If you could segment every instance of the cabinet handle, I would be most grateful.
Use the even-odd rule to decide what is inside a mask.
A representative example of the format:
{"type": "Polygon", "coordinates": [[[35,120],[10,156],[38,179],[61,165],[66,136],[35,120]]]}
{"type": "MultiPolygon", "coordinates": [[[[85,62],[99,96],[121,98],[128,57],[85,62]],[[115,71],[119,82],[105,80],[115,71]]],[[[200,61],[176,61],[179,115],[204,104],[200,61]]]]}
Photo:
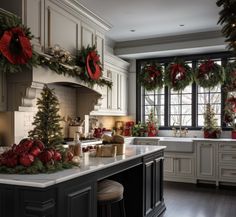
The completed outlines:
{"type": "Polygon", "coordinates": [[[211,147],[213,145],[211,144],[201,144],[201,146],[206,147],[211,147]]]}
{"type": "Polygon", "coordinates": [[[233,175],[236,175],[236,172],[232,172],[229,174],[233,175]]]}
{"type": "Polygon", "coordinates": [[[236,159],[236,156],[232,156],[232,159],[236,159]]]}

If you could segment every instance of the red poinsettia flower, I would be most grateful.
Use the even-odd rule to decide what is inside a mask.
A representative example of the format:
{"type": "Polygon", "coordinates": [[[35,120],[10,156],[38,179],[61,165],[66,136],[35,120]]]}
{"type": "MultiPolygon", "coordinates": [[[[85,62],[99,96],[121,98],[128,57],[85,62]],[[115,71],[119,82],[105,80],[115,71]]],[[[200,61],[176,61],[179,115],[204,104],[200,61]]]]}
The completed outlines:
{"type": "Polygon", "coordinates": [[[87,71],[91,79],[96,80],[98,80],[100,78],[101,74],[101,69],[99,65],[99,55],[97,55],[96,51],[92,51],[90,52],[89,52],[86,58],[86,65],[87,71]]]}
{"type": "Polygon", "coordinates": [[[1,39],[0,40],[0,52],[7,58],[10,63],[15,64],[26,64],[32,57],[32,49],[31,44],[29,39],[25,34],[22,28],[18,27],[16,27],[9,30],[5,31],[1,39]]]}

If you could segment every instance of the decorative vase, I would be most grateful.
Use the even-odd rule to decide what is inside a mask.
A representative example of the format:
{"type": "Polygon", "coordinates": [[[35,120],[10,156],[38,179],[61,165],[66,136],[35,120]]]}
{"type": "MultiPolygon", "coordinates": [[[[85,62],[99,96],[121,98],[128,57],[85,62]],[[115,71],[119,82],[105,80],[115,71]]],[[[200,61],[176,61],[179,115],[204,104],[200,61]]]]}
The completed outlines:
{"type": "Polygon", "coordinates": [[[204,131],[204,138],[217,138],[217,132],[215,131],[211,131],[213,132],[209,131],[204,131]]]}
{"type": "Polygon", "coordinates": [[[232,130],[232,139],[236,139],[236,130],[232,130]]]}

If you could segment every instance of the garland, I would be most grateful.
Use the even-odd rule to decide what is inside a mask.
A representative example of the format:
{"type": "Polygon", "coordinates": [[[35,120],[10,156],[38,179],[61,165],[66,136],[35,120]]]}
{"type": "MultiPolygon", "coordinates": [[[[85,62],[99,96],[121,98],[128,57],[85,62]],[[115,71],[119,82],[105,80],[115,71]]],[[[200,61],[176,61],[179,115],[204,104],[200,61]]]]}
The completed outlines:
{"type": "MultiPolygon", "coordinates": [[[[68,75],[74,77],[78,77],[85,83],[91,86],[92,86],[96,84],[99,86],[103,86],[105,85],[111,88],[113,83],[103,78],[101,78],[101,71],[98,73],[100,73],[98,78],[97,76],[96,79],[89,77],[86,69],[87,65],[86,60],[88,59],[87,56],[89,56],[89,61],[87,62],[94,61],[91,58],[94,58],[93,53],[95,53],[95,47],[88,47],[86,48],[92,52],[88,53],[85,57],[83,52],[78,51],[78,54],[75,59],[69,52],[62,49],[59,45],[55,45],[53,48],[49,48],[48,55],[43,54],[39,55],[38,60],[39,58],[39,64],[42,66],[46,66],[57,73],[57,74],[61,74],[68,75]],[[77,61],[78,58],[80,58],[80,62],[77,61]]],[[[91,73],[93,72],[92,71],[89,67],[91,73]]],[[[98,55],[94,57],[98,58],[98,55]]]]}
{"type": "Polygon", "coordinates": [[[140,74],[139,75],[139,81],[142,86],[147,90],[150,91],[154,90],[158,88],[162,88],[164,83],[163,78],[163,70],[161,65],[155,63],[153,64],[146,64],[142,69],[140,74]]]}
{"type": "Polygon", "coordinates": [[[224,80],[224,76],[223,71],[220,65],[216,64],[214,61],[210,60],[206,60],[202,62],[198,68],[195,75],[195,80],[197,84],[201,87],[206,88],[212,88],[221,83],[223,83],[224,80]]]}
{"type": "Polygon", "coordinates": [[[33,52],[31,43],[30,41],[33,37],[29,29],[21,24],[21,19],[18,17],[0,8],[0,65],[1,69],[5,72],[17,72],[22,71],[23,67],[27,67],[30,68],[37,65],[37,55],[33,52]]]}
{"type": "Polygon", "coordinates": [[[225,88],[224,88],[226,92],[229,92],[236,91],[236,60],[235,62],[231,62],[230,64],[230,62],[226,65],[225,72],[225,88]]]}
{"type": "Polygon", "coordinates": [[[193,78],[193,74],[191,68],[185,63],[181,61],[178,60],[174,62],[169,64],[165,72],[165,84],[175,91],[179,91],[183,90],[192,82],[193,78]]]}
{"type": "Polygon", "coordinates": [[[235,54],[236,52],[236,1],[234,0],[217,0],[217,6],[222,8],[219,14],[220,16],[218,23],[219,24],[223,25],[222,32],[226,39],[225,41],[228,43],[228,49],[230,50],[234,50],[235,54]]]}

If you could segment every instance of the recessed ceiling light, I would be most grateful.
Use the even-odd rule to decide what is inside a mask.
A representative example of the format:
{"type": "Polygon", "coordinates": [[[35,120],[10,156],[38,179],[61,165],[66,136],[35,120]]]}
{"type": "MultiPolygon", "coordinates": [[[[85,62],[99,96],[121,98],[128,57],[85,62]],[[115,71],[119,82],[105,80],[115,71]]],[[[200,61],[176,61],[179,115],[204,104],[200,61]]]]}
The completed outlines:
{"type": "Polygon", "coordinates": [[[130,32],[135,32],[136,30],[135,29],[131,29],[130,32]]]}
{"type": "Polygon", "coordinates": [[[179,24],[180,27],[184,27],[186,25],[182,24],[179,24]]]}

